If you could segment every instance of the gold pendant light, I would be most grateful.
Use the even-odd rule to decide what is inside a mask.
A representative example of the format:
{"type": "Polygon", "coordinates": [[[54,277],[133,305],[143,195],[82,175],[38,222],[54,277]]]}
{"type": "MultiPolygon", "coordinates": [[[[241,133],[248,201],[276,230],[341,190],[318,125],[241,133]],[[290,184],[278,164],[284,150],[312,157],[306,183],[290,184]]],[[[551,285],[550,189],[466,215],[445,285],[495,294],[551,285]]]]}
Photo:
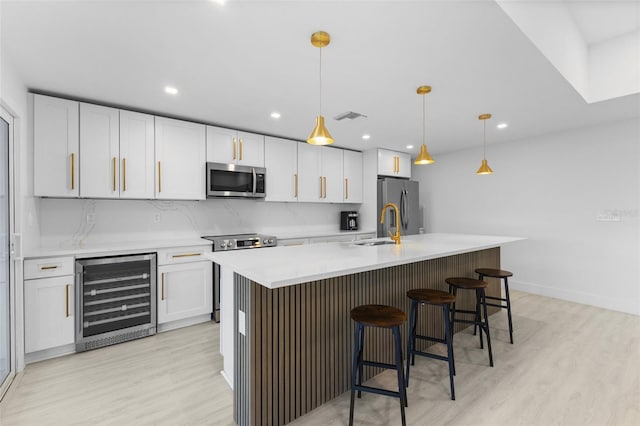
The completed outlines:
{"type": "Polygon", "coordinates": [[[478,119],[483,121],[484,132],[483,135],[483,144],[484,148],[483,159],[480,168],[475,173],[479,175],[483,175],[492,174],[493,170],[489,166],[486,159],[486,120],[491,118],[491,114],[483,114],[478,117],[478,119]]]}
{"type": "Polygon", "coordinates": [[[312,34],[311,39],[311,44],[314,46],[319,48],[320,54],[320,66],[319,81],[320,93],[319,114],[316,118],[316,124],[307,141],[307,143],[314,145],[326,145],[331,144],[335,141],[325,126],[324,119],[322,115],[322,48],[326,46],[330,43],[330,35],[323,31],[319,31],[312,34]]]}
{"type": "Polygon", "coordinates": [[[422,165],[434,163],[433,159],[430,155],[427,150],[426,143],[426,115],[425,100],[424,95],[431,92],[431,86],[425,86],[427,85],[418,87],[416,92],[423,97],[423,132],[422,143],[420,153],[414,162],[414,164],[418,165],[422,165]]]}

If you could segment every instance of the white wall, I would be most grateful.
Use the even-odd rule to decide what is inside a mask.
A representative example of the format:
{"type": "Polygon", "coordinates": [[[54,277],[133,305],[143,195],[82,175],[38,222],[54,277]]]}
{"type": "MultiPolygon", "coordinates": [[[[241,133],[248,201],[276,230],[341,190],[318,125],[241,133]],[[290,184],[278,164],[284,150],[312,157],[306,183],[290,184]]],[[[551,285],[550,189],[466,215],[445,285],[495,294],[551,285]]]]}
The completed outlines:
{"type": "Polygon", "coordinates": [[[514,272],[513,288],[630,313],[640,314],[640,208],[640,121],[632,120],[609,125],[553,134],[526,140],[488,146],[487,159],[495,174],[486,176],[474,175],[483,157],[480,138],[478,148],[437,156],[435,164],[425,168],[414,167],[414,176],[421,181],[421,199],[425,207],[425,223],[428,232],[451,232],[524,236],[528,240],[503,247],[502,266],[514,272]],[[613,222],[596,221],[596,217],[621,219],[613,222]]]}
{"type": "MultiPolygon", "coordinates": [[[[16,342],[24,341],[23,322],[23,294],[22,277],[21,245],[29,245],[29,236],[24,235],[29,233],[22,219],[25,211],[33,212],[36,208],[36,203],[33,198],[28,195],[27,190],[30,177],[26,164],[29,153],[29,147],[27,141],[29,137],[27,93],[26,88],[19,75],[13,67],[12,62],[0,44],[0,102],[11,114],[14,118],[14,209],[15,213],[14,222],[14,232],[22,236],[15,242],[17,246],[13,272],[14,287],[12,291],[15,296],[13,300],[15,311],[15,336],[16,342]]],[[[18,372],[24,368],[23,349],[23,344],[16,344],[16,366],[18,372]]]]}
{"type": "Polygon", "coordinates": [[[297,233],[301,234],[339,230],[340,210],[358,210],[359,205],[347,204],[286,203],[269,203],[255,200],[217,199],[202,201],[105,200],[57,199],[42,199],[40,213],[41,246],[48,247],[73,248],[97,244],[124,241],[149,241],[165,239],[197,238],[204,235],[229,234],[243,232],[260,232],[278,235],[297,233]],[[88,223],[87,219],[91,214],[95,223],[88,223]]]}

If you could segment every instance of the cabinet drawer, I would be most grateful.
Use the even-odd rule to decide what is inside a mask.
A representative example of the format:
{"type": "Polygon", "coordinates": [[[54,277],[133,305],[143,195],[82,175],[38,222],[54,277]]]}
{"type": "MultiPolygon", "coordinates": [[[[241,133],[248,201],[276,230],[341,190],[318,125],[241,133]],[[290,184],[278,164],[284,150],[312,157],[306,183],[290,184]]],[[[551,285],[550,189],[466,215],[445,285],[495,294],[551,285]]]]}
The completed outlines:
{"type": "Polygon", "coordinates": [[[203,255],[203,253],[212,252],[212,246],[210,243],[209,245],[195,246],[180,247],[158,250],[158,265],[164,265],[194,262],[207,260],[203,255]]]}
{"type": "Polygon", "coordinates": [[[25,260],[24,265],[24,279],[34,279],[52,277],[67,275],[73,275],[74,271],[74,262],[73,257],[59,257],[55,258],[46,258],[25,260]]]}

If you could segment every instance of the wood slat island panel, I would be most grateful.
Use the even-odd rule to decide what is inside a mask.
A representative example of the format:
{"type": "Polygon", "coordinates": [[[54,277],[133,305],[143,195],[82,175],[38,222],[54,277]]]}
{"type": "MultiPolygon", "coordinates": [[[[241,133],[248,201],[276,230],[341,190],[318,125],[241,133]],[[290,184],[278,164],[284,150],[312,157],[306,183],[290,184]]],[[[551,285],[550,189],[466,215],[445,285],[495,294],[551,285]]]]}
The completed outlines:
{"type": "MultiPolygon", "coordinates": [[[[476,277],[474,269],[480,267],[500,268],[500,247],[482,250],[315,281],[284,287],[269,289],[238,274],[234,274],[235,288],[235,312],[244,311],[246,328],[245,334],[239,333],[239,322],[237,314],[234,321],[235,346],[234,419],[240,425],[283,425],[336,397],[349,389],[354,326],[350,318],[350,309],[363,304],[387,304],[409,312],[410,303],[405,293],[410,289],[427,288],[449,291],[444,278],[455,276],[476,277]]],[[[392,363],[394,355],[391,333],[386,330],[367,330],[365,356],[381,362],[392,363]]],[[[420,309],[418,334],[442,336],[444,328],[441,315],[434,310],[420,309]]],[[[474,292],[459,292],[457,304],[464,309],[473,309],[475,305],[474,292]]],[[[487,295],[499,296],[501,290],[497,280],[489,280],[487,295]]],[[[365,380],[381,372],[379,368],[365,367],[365,380]]],[[[406,347],[406,327],[402,328],[403,347],[406,347]]],[[[456,324],[455,332],[465,326],[456,324]]]]}

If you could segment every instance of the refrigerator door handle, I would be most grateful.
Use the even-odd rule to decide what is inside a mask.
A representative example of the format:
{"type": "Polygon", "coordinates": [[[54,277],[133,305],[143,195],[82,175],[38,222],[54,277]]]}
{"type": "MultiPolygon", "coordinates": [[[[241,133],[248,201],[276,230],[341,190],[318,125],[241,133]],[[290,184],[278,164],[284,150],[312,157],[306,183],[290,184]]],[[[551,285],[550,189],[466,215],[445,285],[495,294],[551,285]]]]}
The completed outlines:
{"type": "Polygon", "coordinates": [[[404,229],[404,216],[405,212],[404,205],[404,189],[402,189],[400,193],[400,201],[399,205],[400,217],[400,224],[397,225],[400,226],[404,229]]]}

